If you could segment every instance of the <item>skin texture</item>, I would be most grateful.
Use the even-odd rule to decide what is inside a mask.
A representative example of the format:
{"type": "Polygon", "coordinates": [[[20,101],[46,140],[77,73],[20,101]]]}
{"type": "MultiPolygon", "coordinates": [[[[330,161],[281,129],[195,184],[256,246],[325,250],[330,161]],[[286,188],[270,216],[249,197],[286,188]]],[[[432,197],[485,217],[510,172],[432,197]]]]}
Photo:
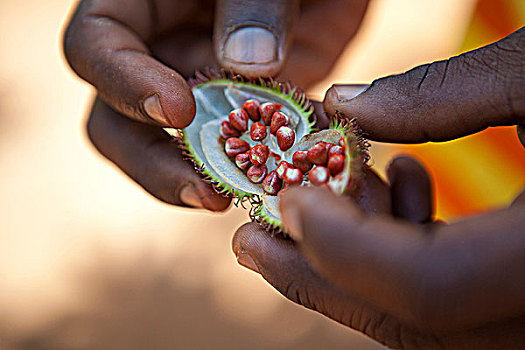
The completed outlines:
{"type": "MultiPolygon", "coordinates": [[[[195,103],[186,79],[194,74],[195,70],[218,65],[251,76],[279,76],[284,80],[291,79],[299,86],[306,88],[326,75],[349,40],[354,36],[364,15],[368,0],[255,1],[224,0],[220,1],[144,0],[83,0],[73,12],[64,35],[64,53],[69,64],[76,73],[96,88],[98,96],[94,103],[87,126],[90,139],[99,151],[155,197],[172,204],[201,207],[216,211],[226,210],[230,201],[214,193],[196,174],[192,175],[179,150],[159,127],[185,127],[192,121],[195,113],[195,103]],[[275,37],[277,55],[275,60],[266,63],[234,62],[223,57],[229,36],[237,29],[253,26],[267,30],[275,37]],[[331,26],[325,25],[325,18],[331,18],[331,26]],[[169,159],[173,164],[162,164],[169,159]]],[[[263,47],[255,45],[260,53],[263,47]]],[[[249,42],[260,42],[255,38],[249,42]]]]}
{"type": "MultiPolygon", "coordinates": [[[[233,240],[233,249],[240,263],[256,271],[287,298],[359,331],[392,348],[413,349],[516,349],[525,347],[525,232],[525,191],[509,206],[481,216],[461,220],[451,224],[433,222],[432,183],[425,169],[414,159],[402,157],[392,161],[387,170],[388,185],[369,173],[362,197],[356,202],[344,197],[335,197],[325,190],[313,188],[290,189],[280,199],[283,221],[294,241],[273,238],[256,224],[246,224],[237,231],[233,240]]],[[[434,140],[449,140],[481,130],[489,126],[525,124],[525,32],[523,28],[499,42],[448,60],[417,67],[403,74],[378,79],[364,92],[355,97],[355,87],[335,86],[325,96],[324,107],[329,113],[337,110],[356,117],[363,130],[374,140],[396,142],[422,142],[434,140]]]]}

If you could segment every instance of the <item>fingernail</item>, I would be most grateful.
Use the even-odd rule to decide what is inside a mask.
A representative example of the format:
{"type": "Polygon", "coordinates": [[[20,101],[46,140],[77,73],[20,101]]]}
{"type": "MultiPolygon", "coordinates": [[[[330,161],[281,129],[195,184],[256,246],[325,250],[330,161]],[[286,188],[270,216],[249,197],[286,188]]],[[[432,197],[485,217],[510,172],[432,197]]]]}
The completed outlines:
{"type": "Polygon", "coordinates": [[[367,90],[370,85],[368,84],[356,84],[352,85],[333,85],[332,88],[336,95],[337,102],[346,102],[358,96],[362,93],[367,90]]]}
{"type": "Polygon", "coordinates": [[[281,205],[280,208],[282,217],[282,221],[286,232],[294,241],[299,242],[303,239],[302,233],[302,227],[299,216],[299,213],[297,209],[294,205],[284,205],[286,206],[281,205]]]}
{"type": "Polygon", "coordinates": [[[257,266],[251,256],[241,247],[240,246],[240,251],[238,255],[237,256],[237,262],[241,265],[257,273],[261,273],[260,272],[257,266]]]}
{"type": "Polygon", "coordinates": [[[200,199],[195,190],[195,188],[193,184],[190,183],[185,185],[184,186],[180,191],[180,200],[185,204],[191,207],[198,208],[202,208],[204,207],[200,199]]]}
{"type": "Polygon", "coordinates": [[[525,146],[525,126],[518,125],[517,128],[518,137],[520,141],[524,148],[525,146]]]}
{"type": "Polygon", "coordinates": [[[144,110],[148,115],[149,117],[158,122],[162,124],[167,124],[166,119],[162,109],[158,95],[154,94],[155,95],[150,96],[144,100],[143,104],[144,108],[144,110]]]}
{"type": "Polygon", "coordinates": [[[277,58],[277,40],[271,32],[263,28],[257,27],[244,27],[236,30],[229,35],[224,46],[223,53],[223,58],[237,63],[248,64],[256,64],[269,63],[275,61],[277,58]]]}

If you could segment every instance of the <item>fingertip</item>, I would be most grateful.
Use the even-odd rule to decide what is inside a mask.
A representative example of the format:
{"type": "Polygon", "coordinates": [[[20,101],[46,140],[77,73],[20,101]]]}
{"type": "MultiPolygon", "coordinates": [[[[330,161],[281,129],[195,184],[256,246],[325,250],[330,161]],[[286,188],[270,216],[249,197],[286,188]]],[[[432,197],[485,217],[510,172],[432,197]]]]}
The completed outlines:
{"type": "Polygon", "coordinates": [[[217,3],[214,25],[214,46],[218,62],[224,68],[251,78],[270,77],[278,75],[284,66],[291,42],[291,30],[298,11],[299,5],[297,0],[268,2],[253,0],[222,0],[217,3]]]}
{"type": "Polygon", "coordinates": [[[172,86],[161,87],[162,91],[159,95],[160,105],[165,117],[165,122],[168,126],[181,129],[187,127],[194,119],[196,111],[196,103],[190,87],[182,77],[174,76],[176,80],[172,86]]]}
{"type": "Polygon", "coordinates": [[[239,264],[257,273],[261,273],[262,270],[265,270],[269,266],[271,270],[274,265],[269,257],[271,257],[278,254],[279,250],[275,245],[282,241],[272,235],[260,225],[255,223],[245,223],[235,233],[232,240],[232,249],[239,264]]]}
{"type": "Polygon", "coordinates": [[[279,202],[283,225],[286,231],[294,241],[299,242],[303,241],[304,235],[314,231],[318,228],[318,224],[324,221],[324,216],[328,215],[337,209],[337,197],[329,190],[324,188],[302,187],[296,186],[285,191],[280,197],[280,202],[279,202]]]}
{"type": "Polygon", "coordinates": [[[246,223],[239,227],[235,233],[232,239],[232,250],[237,257],[241,251],[245,251],[248,248],[252,247],[251,241],[253,234],[265,234],[266,232],[262,226],[258,224],[250,222],[251,223],[246,223]]]}
{"type": "Polygon", "coordinates": [[[433,201],[432,182],[429,172],[426,169],[418,160],[409,156],[398,156],[391,161],[386,170],[387,175],[391,188],[392,204],[392,211],[393,215],[415,223],[423,223],[430,222],[432,218],[434,205],[433,201]]]}
{"type": "Polygon", "coordinates": [[[282,51],[278,40],[272,32],[265,28],[255,26],[239,27],[230,33],[217,50],[218,54],[218,59],[221,66],[227,69],[246,76],[252,78],[274,76],[280,72],[283,66],[282,51]]]}
{"type": "Polygon", "coordinates": [[[430,176],[428,171],[424,165],[420,161],[413,157],[406,155],[400,155],[391,160],[387,167],[386,171],[387,177],[390,183],[395,182],[398,178],[398,176],[410,174],[423,182],[427,182],[430,183],[430,176]]]}
{"type": "Polygon", "coordinates": [[[232,200],[229,198],[217,193],[215,193],[203,198],[202,202],[205,208],[211,211],[218,212],[223,212],[227,210],[230,206],[232,200]]]}
{"type": "MultiPolygon", "coordinates": [[[[368,84],[353,84],[349,85],[334,85],[326,92],[324,101],[323,102],[325,109],[328,113],[333,114],[337,111],[340,111],[344,113],[348,110],[348,106],[349,102],[359,96],[367,90],[371,86],[368,84]]],[[[351,112],[349,117],[354,117],[351,112]]]]}
{"type": "Polygon", "coordinates": [[[337,95],[338,97],[337,92],[335,88],[333,84],[327,91],[324,98],[323,103],[324,110],[330,115],[334,115],[336,111],[335,106],[336,106],[338,102],[337,95]]]}
{"type": "Polygon", "coordinates": [[[207,209],[214,212],[221,212],[226,211],[229,207],[231,203],[231,198],[218,193],[212,188],[208,185],[202,182],[197,184],[196,188],[196,192],[199,198],[203,208],[207,209]]]}

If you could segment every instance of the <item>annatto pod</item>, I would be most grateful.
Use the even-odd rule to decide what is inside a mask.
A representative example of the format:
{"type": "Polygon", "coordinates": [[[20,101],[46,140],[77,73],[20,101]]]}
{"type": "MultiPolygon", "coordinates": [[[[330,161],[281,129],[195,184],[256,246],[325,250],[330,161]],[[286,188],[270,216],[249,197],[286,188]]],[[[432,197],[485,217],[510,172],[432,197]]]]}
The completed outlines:
{"type": "MultiPolygon", "coordinates": [[[[362,137],[354,120],[349,120],[338,114],[332,117],[329,129],[314,132],[315,118],[312,107],[302,90],[288,83],[279,83],[271,79],[263,79],[253,80],[229,73],[208,70],[196,73],[196,78],[189,80],[196,103],[196,115],[194,121],[184,130],[167,129],[169,133],[177,137],[185,154],[194,164],[197,171],[220,193],[237,198],[236,205],[243,204],[247,201],[251,204],[250,216],[252,220],[261,223],[269,230],[286,234],[281,222],[278,193],[285,185],[276,169],[279,164],[295,169],[293,158],[294,153],[299,152],[304,155],[322,141],[329,147],[342,146],[338,152],[343,158],[342,170],[330,176],[324,187],[328,187],[334,194],[341,195],[347,192],[356,197],[363,177],[363,168],[368,158],[367,143],[362,137]],[[274,129],[286,128],[271,134],[270,116],[263,115],[261,121],[256,114],[256,106],[268,106],[270,103],[278,107],[274,113],[279,111],[273,123],[274,129]],[[242,116],[241,135],[225,140],[224,135],[224,121],[237,123],[238,116],[242,116]],[[253,137],[252,125],[257,122],[267,128],[266,137],[253,137]],[[250,158],[250,164],[246,163],[248,151],[245,141],[251,150],[265,149],[265,157],[250,158]],[[283,144],[283,135],[291,134],[287,127],[295,134],[293,140],[283,144]],[[286,126],[279,126],[280,119],[286,120],[286,126]],[[249,116],[247,126],[243,124],[246,120],[245,115],[249,116]],[[270,151],[266,160],[266,145],[270,151]],[[266,171],[254,173],[259,168],[266,171]],[[229,117],[232,110],[236,113],[229,117]],[[253,164],[254,158],[257,164],[253,164]]],[[[302,186],[311,186],[309,179],[310,167],[301,172],[303,176],[302,186]]],[[[265,108],[265,113],[271,108],[265,108]]],[[[261,125],[253,127],[259,129],[261,125]]]]}

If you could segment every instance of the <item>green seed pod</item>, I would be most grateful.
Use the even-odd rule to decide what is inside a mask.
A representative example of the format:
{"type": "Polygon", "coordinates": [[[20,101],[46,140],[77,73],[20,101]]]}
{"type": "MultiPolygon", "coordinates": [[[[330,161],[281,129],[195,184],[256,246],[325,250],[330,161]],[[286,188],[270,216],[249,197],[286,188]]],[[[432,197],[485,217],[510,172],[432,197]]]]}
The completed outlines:
{"type": "MultiPolygon", "coordinates": [[[[196,169],[219,193],[237,198],[236,205],[247,202],[251,204],[250,216],[252,220],[261,223],[269,230],[283,233],[279,208],[279,197],[277,193],[282,183],[277,175],[270,185],[268,180],[263,183],[253,180],[254,174],[248,174],[245,167],[239,167],[229,146],[225,148],[224,129],[224,121],[231,121],[230,113],[245,106],[274,104],[282,107],[274,112],[287,117],[287,126],[294,134],[294,138],[283,147],[282,135],[270,133],[270,123],[263,124],[267,129],[267,137],[254,137],[250,134],[252,125],[257,122],[255,108],[245,109],[248,120],[247,128],[244,124],[239,139],[247,143],[251,149],[256,146],[260,145],[269,147],[269,156],[265,162],[267,173],[275,175],[274,171],[283,160],[293,167],[293,156],[296,151],[307,152],[320,141],[335,144],[344,144],[344,169],[327,180],[326,185],[334,194],[341,195],[349,191],[351,195],[357,195],[363,176],[363,169],[368,158],[367,144],[354,120],[350,120],[339,114],[332,117],[329,129],[314,132],[315,118],[312,106],[302,90],[288,83],[280,83],[270,79],[253,80],[229,73],[209,70],[203,73],[198,72],[190,82],[196,103],[196,115],[194,121],[183,130],[166,129],[169,133],[178,136],[179,143],[185,154],[194,164],[196,169]]],[[[307,171],[301,186],[310,186],[307,171]]],[[[263,115],[267,120],[271,117],[263,115]]]]}

